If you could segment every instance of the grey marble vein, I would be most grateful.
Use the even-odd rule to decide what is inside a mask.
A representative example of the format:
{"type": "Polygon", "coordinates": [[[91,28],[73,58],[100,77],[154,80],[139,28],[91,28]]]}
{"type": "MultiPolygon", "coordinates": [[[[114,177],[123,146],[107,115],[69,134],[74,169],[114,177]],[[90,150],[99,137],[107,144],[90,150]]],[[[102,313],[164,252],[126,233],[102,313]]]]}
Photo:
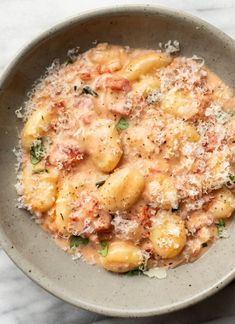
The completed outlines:
{"type": "MultiPolygon", "coordinates": [[[[150,324],[155,323],[160,324],[169,323],[180,324],[213,323],[226,324],[235,323],[235,284],[231,285],[216,295],[197,305],[182,311],[167,315],[145,319],[112,319],[76,308],[64,302],[49,294],[35,284],[22,273],[12,262],[1,249],[0,252],[0,324],[42,324],[60,324],[65,323],[71,324],[75,323],[84,324],[96,323],[103,324],[150,324]]],[[[96,0],[79,0],[0,0],[0,74],[20,48],[34,37],[54,24],[88,9],[101,7],[106,5],[119,4],[157,3],[178,9],[183,9],[210,22],[235,39],[235,0],[155,0],[96,0]]]]}

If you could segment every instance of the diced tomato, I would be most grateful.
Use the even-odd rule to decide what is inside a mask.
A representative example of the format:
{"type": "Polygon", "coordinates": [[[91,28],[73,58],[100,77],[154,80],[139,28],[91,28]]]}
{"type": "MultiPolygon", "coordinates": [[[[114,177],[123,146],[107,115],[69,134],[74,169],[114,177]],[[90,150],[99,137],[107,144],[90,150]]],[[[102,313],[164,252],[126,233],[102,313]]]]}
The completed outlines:
{"type": "Polygon", "coordinates": [[[127,92],[131,90],[131,86],[129,80],[123,77],[118,76],[114,76],[110,78],[107,78],[106,83],[106,87],[111,89],[115,91],[122,91],[127,92]]]}
{"type": "Polygon", "coordinates": [[[99,74],[110,73],[111,72],[109,68],[106,66],[99,64],[96,69],[99,74]]]}
{"type": "Polygon", "coordinates": [[[148,238],[149,234],[148,229],[150,228],[151,224],[151,217],[153,216],[150,211],[150,207],[146,206],[142,208],[140,212],[135,215],[134,214],[131,218],[132,220],[136,220],[139,224],[141,224],[146,231],[147,235],[145,235],[145,237],[147,236],[148,238]]]}
{"type": "Polygon", "coordinates": [[[65,147],[63,150],[64,154],[65,154],[66,158],[63,162],[62,160],[63,167],[64,169],[68,168],[73,165],[77,163],[78,161],[83,159],[84,155],[78,148],[65,147]]]}
{"type": "Polygon", "coordinates": [[[76,164],[78,161],[83,159],[84,155],[84,154],[79,148],[70,146],[60,145],[59,146],[58,144],[53,147],[52,148],[49,155],[49,160],[50,164],[57,166],[60,169],[68,169],[76,164]]]}
{"type": "Polygon", "coordinates": [[[54,109],[60,110],[66,107],[65,106],[65,105],[63,101],[58,101],[60,102],[55,102],[53,106],[54,109]]]}
{"type": "Polygon", "coordinates": [[[93,197],[84,191],[79,194],[79,197],[76,202],[71,215],[69,219],[69,230],[72,234],[77,235],[81,234],[88,237],[92,234],[97,233],[102,233],[107,231],[111,226],[111,217],[109,213],[103,210],[99,207],[97,199],[93,197]]]}
{"type": "Polygon", "coordinates": [[[91,80],[91,73],[87,71],[88,72],[83,71],[85,72],[79,72],[79,77],[82,79],[80,80],[86,81],[91,80]]]}
{"type": "Polygon", "coordinates": [[[213,152],[215,150],[217,143],[217,139],[216,135],[212,133],[208,133],[208,142],[204,145],[206,152],[213,152]]]}
{"type": "Polygon", "coordinates": [[[107,231],[110,227],[111,221],[111,217],[109,213],[104,212],[100,212],[97,217],[93,220],[93,223],[95,231],[96,232],[98,233],[107,231]]]}
{"type": "Polygon", "coordinates": [[[96,89],[102,89],[100,88],[110,89],[114,91],[121,91],[126,93],[130,91],[131,90],[131,86],[129,80],[123,77],[115,75],[107,74],[108,75],[104,75],[99,78],[96,83],[96,89]]]}

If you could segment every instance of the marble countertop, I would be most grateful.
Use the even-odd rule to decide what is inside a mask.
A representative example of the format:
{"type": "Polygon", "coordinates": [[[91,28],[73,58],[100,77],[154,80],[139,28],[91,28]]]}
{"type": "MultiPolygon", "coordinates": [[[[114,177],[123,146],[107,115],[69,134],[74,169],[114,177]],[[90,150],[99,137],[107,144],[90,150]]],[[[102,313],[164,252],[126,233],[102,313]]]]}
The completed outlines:
{"type": "MultiPolygon", "coordinates": [[[[85,324],[92,323],[106,324],[141,323],[163,323],[186,324],[207,323],[235,323],[235,283],[232,284],[216,295],[188,309],[171,314],[147,319],[137,319],[129,320],[113,319],[91,313],[74,307],[49,294],[35,284],[19,270],[0,248],[0,324],[32,323],[36,324],[73,323],[85,324]]],[[[153,1],[111,0],[66,0],[0,0],[0,73],[21,47],[43,31],[56,23],[85,10],[101,7],[106,5],[125,4],[153,3],[184,10],[202,18],[216,26],[235,39],[235,0],[163,0],[153,1]]]]}

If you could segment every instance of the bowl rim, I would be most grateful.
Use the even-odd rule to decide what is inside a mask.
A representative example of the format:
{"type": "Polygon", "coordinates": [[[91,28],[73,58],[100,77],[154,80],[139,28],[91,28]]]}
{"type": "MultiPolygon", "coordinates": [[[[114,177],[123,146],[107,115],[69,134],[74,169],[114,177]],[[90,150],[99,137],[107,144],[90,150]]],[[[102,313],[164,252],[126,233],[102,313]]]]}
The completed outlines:
{"type": "MultiPolygon", "coordinates": [[[[77,298],[72,298],[59,289],[59,285],[55,285],[30,262],[13,246],[10,240],[5,233],[2,227],[0,227],[0,246],[17,267],[31,280],[42,288],[56,297],[77,307],[93,312],[104,315],[123,317],[144,317],[165,314],[191,306],[201,301],[219,291],[235,278],[235,268],[221,278],[217,282],[214,286],[205,289],[197,294],[178,302],[168,305],[146,310],[118,310],[86,302],[77,298]]],[[[85,11],[69,17],[56,24],[53,25],[45,30],[21,47],[21,48],[7,66],[5,67],[0,75],[0,92],[5,82],[17,65],[19,60],[27,54],[35,45],[69,25],[82,21],[86,21],[95,17],[106,15],[130,13],[151,14],[158,13],[180,18],[184,17],[186,21],[193,22],[206,27],[206,30],[211,32],[219,38],[231,43],[235,52],[235,40],[216,27],[202,19],[195,16],[185,11],[167,7],[163,5],[147,4],[125,4],[123,5],[116,5],[104,6],[85,11]]]]}

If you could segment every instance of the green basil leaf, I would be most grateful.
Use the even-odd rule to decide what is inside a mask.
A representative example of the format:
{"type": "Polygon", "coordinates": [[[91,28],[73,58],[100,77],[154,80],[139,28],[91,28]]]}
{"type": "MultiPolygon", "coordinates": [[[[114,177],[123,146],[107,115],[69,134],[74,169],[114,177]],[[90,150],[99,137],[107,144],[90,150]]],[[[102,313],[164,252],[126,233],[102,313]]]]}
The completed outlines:
{"type": "Polygon", "coordinates": [[[32,174],[36,174],[45,173],[43,172],[48,173],[48,170],[46,169],[37,169],[39,170],[34,170],[33,169],[32,174]]]}
{"type": "Polygon", "coordinates": [[[82,92],[86,94],[93,95],[91,96],[97,97],[98,96],[97,92],[95,92],[92,88],[88,86],[84,86],[82,92]]]}
{"type": "Polygon", "coordinates": [[[39,138],[35,140],[31,146],[30,152],[31,162],[34,165],[38,164],[42,159],[44,155],[44,151],[43,142],[42,138],[39,138]]]}
{"type": "Polygon", "coordinates": [[[235,182],[235,174],[229,174],[229,179],[233,182],[235,182]]]}
{"type": "Polygon", "coordinates": [[[101,256],[106,257],[108,253],[108,243],[104,241],[102,241],[101,240],[100,245],[99,251],[98,251],[101,256]]]}
{"type": "Polygon", "coordinates": [[[74,59],[72,57],[68,57],[68,58],[65,63],[66,66],[74,63],[74,59]]]}
{"type": "Polygon", "coordinates": [[[77,247],[82,244],[85,245],[87,245],[89,242],[89,238],[84,238],[80,236],[74,236],[74,235],[70,237],[70,248],[77,247]]]}
{"type": "Polygon", "coordinates": [[[116,125],[116,127],[115,125],[116,129],[120,130],[124,130],[128,128],[129,127],[129,123],[127,121],[124,117],[121,117],[119,121],[116,125]]]}
{"type": "Polygon", "coordinates": [[[225,223],[223,219],[220,219],[218,224],[217,222],[216,224],[217,228],[218,235],[221,239],[223,236],[223,232],[225,228],[225,223]]]}
{"type": "Polygon", "coordinates": [[[137,268],[135,269],[133,269],[127,272],[126,274],[129,276],[134,276],[139,275],[143,273],[141,270],[142,269],[137,268]]]}
{"type": "Polygon", "coordinates": [[[97,188],[101,187],[105,182],[105,180],[99,180],[101,181],[97,181],[95,185],[96,185],[97,188]]]}

